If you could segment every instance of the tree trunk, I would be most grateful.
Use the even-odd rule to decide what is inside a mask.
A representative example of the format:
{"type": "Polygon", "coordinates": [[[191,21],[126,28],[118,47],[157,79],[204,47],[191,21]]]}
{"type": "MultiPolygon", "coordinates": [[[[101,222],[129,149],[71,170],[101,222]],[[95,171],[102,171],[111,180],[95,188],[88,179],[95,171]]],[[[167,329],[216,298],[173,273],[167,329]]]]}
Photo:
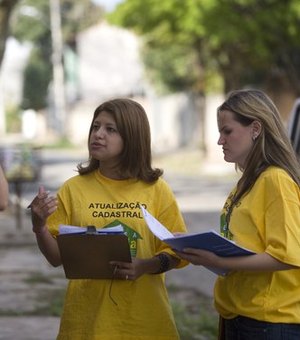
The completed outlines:
{"type": "Polygon", "coordinates": [[[9,22],[13,8],[17,4],[18,0],[0,0],[0,66],[1,66],[5,50],[5,48],[6,40],[9,34],[9,22]]]}

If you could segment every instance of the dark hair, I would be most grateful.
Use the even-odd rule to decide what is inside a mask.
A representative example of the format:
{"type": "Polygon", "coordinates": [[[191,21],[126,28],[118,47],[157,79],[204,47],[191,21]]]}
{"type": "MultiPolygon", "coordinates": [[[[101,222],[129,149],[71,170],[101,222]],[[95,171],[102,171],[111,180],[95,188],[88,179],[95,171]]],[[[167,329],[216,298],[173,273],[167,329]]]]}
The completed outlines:
{"type": "Polygon", "coordinates": [[[250,190],[261,173],[268,167],[272,165],[284,169],[299,186],[300,184],[300,177],[299,162],[289,139],[287,132],[280,115],[275,105],[269,97],[263,92],[259,90],[238,90],[230,93],[225,101],[217,110],[218,113],[222,111],[227,110],[233,113],[234,119],[244,126],[248,126],[254,121],[260,122],[261,126],[261,132],[255,141],[254,145],[247,158],[244,168],[240,169],[243,173],[238,183],[236,196],[234,201],[236,202],[246,193],[250,190]]]}
{"type": "MultiPolygon", "coordinates": [[[[88,142],[89,143],[94,121],[100,113],[104,111],[112,115],[116,123],[118,131],[123,140],[124,146],[118,166],[122,174],[127,178],[134,178],[142,180],[146,182],[155,182],[163,173],[162,169],[152,168],[151,138],[149,122],[144,108],[138,103],[130,99],[122,98],[118,98],[112,100],[106,101],[96,108],[89,131],[88,142]]],[[[82,175],[89,173],[99,168],[100,162],[90,156],[87,166],[83,166],[82,162],[77,167],[79,174],[82,175]]]]}

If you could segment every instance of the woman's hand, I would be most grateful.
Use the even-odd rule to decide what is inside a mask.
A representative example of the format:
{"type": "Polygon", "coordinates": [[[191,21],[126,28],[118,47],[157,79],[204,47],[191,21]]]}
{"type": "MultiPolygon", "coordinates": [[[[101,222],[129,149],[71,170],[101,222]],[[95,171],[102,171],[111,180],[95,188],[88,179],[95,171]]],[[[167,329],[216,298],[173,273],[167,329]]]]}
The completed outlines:
{"type": "Polygon", "coordinates": [[[34,199],[30,205],[31,211],[31,215],[33,228],[33,232],[37,233],[41,233],[45,230],[47,218],[57,209],[57,201],[56,197],[49,195],[49,192],[46,192],[43,186],[39,187],[38,195],[34,199]]]}
{"type": "Polygon", "coordinates": [[[144,274],[148,272],[147,267],[148,269],[149,260],[147,259],[132,258],[132,262],[125,262],[111,261],[110,264],[115,267],[114,271],[115,277],[119,279],[130,280],[135,280],[137,279],[144,274]]]}
{"type": "Polygon", "coordinates": [[[56,267],[61,265],[61,260],[57,242],[55,238],[51,234],[48,230],[46,223],[47,223],[47,219],[57,208],[57,201],[56,197],[49,195],[49,192],[46,192],[43,186],[40,186],[39,189],[38,194],[31,203],[28,208],[31,208],[32,228],[33,231],[36,235],[37,242],[40,249],[50,264],[56,267]]]}
{"type": "Polygon", "coordinates": [[[221,267],[221,264],[222,258],[216,255],[212,252],[204,250],[191,248],[186,248],[181,252],[174,250],[175,253],[181,258],[195,265],[200,265],[208,267],[217,267],[217,268],[221,267]]]}

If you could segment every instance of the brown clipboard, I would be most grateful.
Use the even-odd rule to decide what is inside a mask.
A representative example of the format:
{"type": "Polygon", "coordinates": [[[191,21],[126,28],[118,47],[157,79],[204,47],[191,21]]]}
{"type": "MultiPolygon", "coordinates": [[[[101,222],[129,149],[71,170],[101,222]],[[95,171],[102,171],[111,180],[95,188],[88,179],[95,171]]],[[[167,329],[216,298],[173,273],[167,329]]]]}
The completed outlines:
{"type": "Polygon", "coordinates": [[[62,234],[57,236],[57,241],[66,278],[71,279],[111,279],[114,275],[114,267],[108,262],[113,261],[131,262],[131,255],[127,236],[123,233],[113,234],[109,233],[105,234],[88,231],[85,233],[79,233],[62,234]]]}

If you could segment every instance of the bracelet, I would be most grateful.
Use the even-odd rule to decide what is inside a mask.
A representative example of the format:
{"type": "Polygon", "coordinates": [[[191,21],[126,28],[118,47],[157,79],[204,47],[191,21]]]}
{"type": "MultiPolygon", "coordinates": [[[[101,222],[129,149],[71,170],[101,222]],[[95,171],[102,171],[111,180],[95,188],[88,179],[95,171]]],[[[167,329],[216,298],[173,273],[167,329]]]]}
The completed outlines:
{"type": "Polygon", "coordinates": [[[160,274],[165,272],[169,270],[170,266],[170,260],[168,256],[165,254],[161,253],[157,255],[156,256],[154,256],[158,258],[160,262],[160,266],[158,271],[153,274],[160,274]]]}

